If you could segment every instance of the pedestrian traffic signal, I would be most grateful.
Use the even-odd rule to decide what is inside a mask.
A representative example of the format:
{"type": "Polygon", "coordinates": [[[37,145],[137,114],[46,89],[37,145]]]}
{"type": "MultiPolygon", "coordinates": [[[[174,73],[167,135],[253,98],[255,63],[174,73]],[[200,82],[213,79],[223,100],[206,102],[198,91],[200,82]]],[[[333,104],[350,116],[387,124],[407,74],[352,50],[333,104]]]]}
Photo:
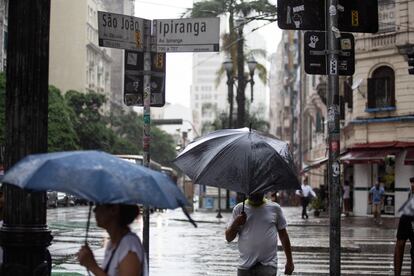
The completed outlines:
{"type": "Polygon", "coordinates": [[[414,52],[411,53],[407,55],[408,57],[408,66],[409,66],[408,70],[409,74],[414,75],[414,52]]]}

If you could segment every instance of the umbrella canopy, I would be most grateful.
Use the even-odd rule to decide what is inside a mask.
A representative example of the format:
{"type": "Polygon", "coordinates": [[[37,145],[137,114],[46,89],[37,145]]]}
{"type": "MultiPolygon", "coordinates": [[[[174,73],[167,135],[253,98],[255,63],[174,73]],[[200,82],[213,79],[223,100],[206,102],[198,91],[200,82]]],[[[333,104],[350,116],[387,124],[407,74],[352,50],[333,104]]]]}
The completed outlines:
{"type": "Polygon", "coordinates": [[[62,152],[28,155],[7,171],[2,181],[26,189],[38,191],[53,190],[68,193],[97,203],[118,204],[138,204],[165,209],[173,209],[189,205],[185,197],[174,182],[167,176],[151,169],[129,162],[107,153],[99,151],[71,151],[62,152]]]}
{"type": "Polygon", "coordinates": [[[175,159],[174,163],[190,177],[195,183],[199,184],[219,187],[247,194],[258,192],[266,192],[274,190],[293,189],[299,189],[300,186],[292,158],[287,143],[276,138],[247,128],[240,129],[225,129],[216,131],[208,134],[196,140],[188,145],[175,159]]]}

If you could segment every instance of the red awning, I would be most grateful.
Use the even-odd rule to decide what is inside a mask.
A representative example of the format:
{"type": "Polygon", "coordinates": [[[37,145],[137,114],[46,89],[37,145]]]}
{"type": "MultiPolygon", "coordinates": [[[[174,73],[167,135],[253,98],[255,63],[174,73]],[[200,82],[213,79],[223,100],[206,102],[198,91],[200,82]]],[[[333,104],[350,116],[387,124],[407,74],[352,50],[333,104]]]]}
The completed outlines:
{"type": "Polygon", "coordinates": [[[344,156],[340,158],[342,162],[349,164],[362,163],[383,163],[385,159],[388,155],[394,155],[398,152],[396,150],[382,149],[376,149],[378,150],[353,151],[347,152],[344,156]]]}
{"type": "Polygon", "coordinates": [[[404,164],[407,165],[414,165],[414,148],[411,148],[407,149],[406,155],[404,160],[404,164]]]}

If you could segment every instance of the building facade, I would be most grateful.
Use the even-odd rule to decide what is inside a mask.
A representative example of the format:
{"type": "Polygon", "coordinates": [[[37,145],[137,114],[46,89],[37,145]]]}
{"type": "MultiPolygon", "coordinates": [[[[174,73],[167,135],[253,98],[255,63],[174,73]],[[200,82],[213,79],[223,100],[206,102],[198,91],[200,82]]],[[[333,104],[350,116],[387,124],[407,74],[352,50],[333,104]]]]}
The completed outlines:
{"type": "MultiPolygon", "coordinates": [[[[75,90],[80,92],[93,91],[105,95],[107,99],[111,99],[111,66],[112,62],[111,53],[111,49],[98,47],[98,21],[97,16],[98,10],[105,10],[105,8],[99,0],[75,0],[71,1],[59,0],[51,1],[50,32],[49,84],[57,87],[64,93],[69,90],[75,90]]],[[[104,106],[104,112],[109,111],[109,105],[104,106]]]]}
{"type": "MultiPolygon", "coordinates": [[[[110,89],[111,91],[109,100],[110,102],[110,107],[112,111],[119,109],[127,110],[131,109],[124,104],[123,94],[124,62],[123,64],[124,56],[124,50],[120,49],[111,49],[111,58],[112,60],[110,70],[110,89]]],[[[115,1],[111,0],[101,0],[103,5],[107,11],[114,13],[122,14],[127,15],[134,15],[135,5],[134,6],[135,0],[119,0],[115,1]]]]}
{"type": "MultiPolygon", "coordinates": [[[[382,213],[397,217],[398,210],[408,197],[410,185],[408,179],[414,175],[414,111],[412,107],[414,103],[414,77],[408,74],[408,66],[406,58],[407,51],[414,48],[414,1],[379,0],[379,32],[374,34],[355,34],[355,74],[350,77],[340,77],[340,109],[342,182],[347,181],[351,184],[351,198],[353,214],[365,216],[371,214],[371,207],[369,203],[369,189],[377,182],[381,182],[386,192],[382,213]]],[[[302,144],[304,165],[302,172],[310,178],[312,185],[322,189],[327,187],[327,150],[326,143],[327,135],[326,120],[327,116],[326,111],[327,84],[325,76],[316,76],[306,75],[302,87],[304,104],[302,112],[303,122],[302,144]]]]}
{"type": "Polygon", "coordinates": [[[344,179],[352,182],[354,193],[354,204],[353,208],[356,215],[366,215],[370,213],[370,206],[368,202],[368,189],[377,182],[382,182],[386,192],[383,213],[393,215],[398,215],[398,209],[408,197],[409,189],[409,178],[414,176],[414,164],[412,160],[414,152],[414,76],[408,74],[408,65],[406,59],[406,53],[408,49],[414,49],[414,1],[379,0],[379,32],[375,34],[356,34],[356,68],[354,76],[343,81],[343,87],[351,87],[353,105],[346,107],[346,116],[343,130],[344,136],[343,142],[347,152],[341,159],[344,165],[344,179]]]}

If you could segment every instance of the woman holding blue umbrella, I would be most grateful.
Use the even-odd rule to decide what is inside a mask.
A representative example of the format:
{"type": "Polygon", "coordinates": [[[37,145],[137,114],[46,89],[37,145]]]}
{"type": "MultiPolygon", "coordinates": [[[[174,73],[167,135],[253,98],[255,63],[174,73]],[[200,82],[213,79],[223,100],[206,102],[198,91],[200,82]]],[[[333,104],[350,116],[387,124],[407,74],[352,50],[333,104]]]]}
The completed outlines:
{"type": "Polygon", "coordinates": [[[97,204],[94,210],[97,225],[106,230],[110,237],[110,241],[105,251],[104,260],[101,267],[98,265],[92,252],[88,245],[83,245],[78,254],[78,259],[81,265],[84,266],[95,275],[124,276],[148,276],[145,251],[138,236],[130,230],[129,226],[139,214],[139,209],[137,205],[113,204],[97,204]]]}

